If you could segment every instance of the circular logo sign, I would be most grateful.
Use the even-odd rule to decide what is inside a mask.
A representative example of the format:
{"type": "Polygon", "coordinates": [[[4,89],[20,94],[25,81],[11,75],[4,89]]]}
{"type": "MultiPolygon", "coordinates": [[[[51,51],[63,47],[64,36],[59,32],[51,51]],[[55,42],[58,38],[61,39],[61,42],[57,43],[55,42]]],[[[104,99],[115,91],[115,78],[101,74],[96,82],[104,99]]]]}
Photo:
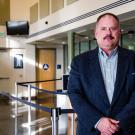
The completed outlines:
{"type": "Polygon", "coordinates": [[[43,64],[43,68],[44,70],[48,70],[49,69],[49,65],[47,64],[43,64]]]}

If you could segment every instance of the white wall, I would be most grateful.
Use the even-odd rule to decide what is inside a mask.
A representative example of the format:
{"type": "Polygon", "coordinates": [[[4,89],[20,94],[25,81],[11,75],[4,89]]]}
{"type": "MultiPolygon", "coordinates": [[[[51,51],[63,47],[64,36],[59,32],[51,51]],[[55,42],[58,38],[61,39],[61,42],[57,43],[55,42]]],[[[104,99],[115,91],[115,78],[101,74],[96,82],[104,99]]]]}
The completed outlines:
{"type": "MultiPolygon", "coordinates": [[[[81,15],[89,12],[100,8],[117,1],[119,0],[104,0],[106,1],[98,0],[79,0],[74,3],[65,7],[62,9],[42,19],[35,23],[30,26],[30,34],[32,34],[46,29],[56,25],[57,24],[61,23],[79,16],[81,15]],[[45,21],[48,21],[48,24],[45,24],[45,21]]],[[[64,32],[80,27],[90,24],[96,21],[96,20],[99,15],[100,14],[97,14],[92,16],[81,20],[67,25],[51,31],[35,36],[28,39],[27,42],[31,42],[37,40],[51,36],[59,33],[64,32]]],[[[117,15],[118,15],[131,11],[135,10],[134,9],[135,1],[132,1],[132,2],[122,5],[112,9],[105,11],[107,12],[111,12],[116,14],[117,15]]]]}
{"type": "MultiPolygon", "coordinates": [[[[0,65],[2,65],[0,68],[0,77],[6,77],[10,79],[8,79],[0,80],[0,91],[4,91],[3,90],[11,94],[14,94],[15,92],[15,83],[16,81],[20,82],[27,81],[35,81],[35,46],[29,45],[25,43],[26,38],[15,37],[9,36],[6,35],[6,29],[4,26],[0,26],[0,32],[3,32],[5,36],[1,37],[0,38],[0,48],[7,48],[7,51],[3,52],[0,52],[0,65]],[[24,65],[23,69],[14,69],[14,55],[16,54],[23,54],[24,65]]],[[[30,14],[30,7],[35,3],[39,1],[37,0],[10,0],[10,18],[13,22],[13,20],[19,21],[17,20],[28,20],[29,22],[30,14]]],[[[22,90],[22,87],[18,88],[24,92],[19,92],[21,97],[26,95],[26,91],[22,90]]]]}
{"type": "MultiPolygon", "coordinates": [[[[60,64],[61,65],[61,69],[56,69],[56,78],[61,78],[62,76],[64,71],[63,70],[64,66],[63,68],[64,64],[63,66],[63,45],[59,45],[58,47],[57,45],[56,52],[56,64],[60,64]]],[[[57,81],[56,86],[57,91],[58,89],[62,89],[62,81],[57,81]]]]}
{"type": "MultiPolygon", "coordinates": [[[[0,90],[0,91],[4,91],[3,90],[11,94],[14,94],[15,92],[15,84],[16,80],[18,82],[35,81],[35,46],[30,45],[26,45],[25,42],[26,39],[24,38],[16,37],[12,37],[8,36],[7,38],[6,36],[6,44],[8,47],[6,51],[0,53],[1,57],[1,59],[0,63],[2,66],[1,65],[0,77],[10,77],[8,78],[10,79],[1,81],[0,90]],[[14,58],[15,54],[23,54],[23,68],[21,69],[15,69],[14,66],[14,58]]],[[[18,92],[22,94],[19,96],[26,96],[26,92],[21,86],[20,89],[21,90],[24,92],[18,92]]]]}

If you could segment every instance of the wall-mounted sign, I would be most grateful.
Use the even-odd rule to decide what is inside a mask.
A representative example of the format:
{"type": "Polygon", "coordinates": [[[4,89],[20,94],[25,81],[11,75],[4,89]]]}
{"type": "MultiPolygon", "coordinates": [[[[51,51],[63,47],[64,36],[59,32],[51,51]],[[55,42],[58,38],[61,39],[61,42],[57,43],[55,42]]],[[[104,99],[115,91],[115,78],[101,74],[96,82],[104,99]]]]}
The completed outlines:
{"type": "Polygon", "coordinates": [[[18,68],[19,69],[23,68],[23,54],[16,54],[14,57],[14,68],[18,68]]]}
{"type": "Polygon", "coordinates": [[[57,69],[61,69],[61,64],[57,64],[57,69]]]}
{"type": "Polygon", "coordinates": [[[47,64],[43,64],[43,68],[44,70],[48,70],[49,69],[49,65],[47,64]]]}

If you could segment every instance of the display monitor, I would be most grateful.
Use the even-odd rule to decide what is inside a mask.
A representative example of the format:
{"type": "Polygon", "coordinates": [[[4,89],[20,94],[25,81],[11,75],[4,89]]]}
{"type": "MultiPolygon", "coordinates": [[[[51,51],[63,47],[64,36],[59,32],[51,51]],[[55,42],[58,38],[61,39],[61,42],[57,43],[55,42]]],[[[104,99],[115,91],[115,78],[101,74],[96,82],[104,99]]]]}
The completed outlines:
{"type": "Polygon", "coordinates": [[[29,25],[28,21],[7,21],[6,23],[7,35],[29,35],[29,25]]]}

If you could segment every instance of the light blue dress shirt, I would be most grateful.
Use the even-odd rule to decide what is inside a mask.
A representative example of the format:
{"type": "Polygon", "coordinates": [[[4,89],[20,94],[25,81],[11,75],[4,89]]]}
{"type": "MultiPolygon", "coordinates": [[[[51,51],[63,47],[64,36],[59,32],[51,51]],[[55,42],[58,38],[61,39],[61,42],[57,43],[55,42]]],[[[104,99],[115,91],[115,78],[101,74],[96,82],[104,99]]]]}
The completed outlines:
{"type": "MultiPolygon", "coordinates": [[[[99,54],[98,52],[99,61],[101,69],[104,82],[106,91],[110,104],[111,104],[113,96],[114,91],[114,87],[116,78],[117,67],[118,55],[117,48],[116,48],[113,50],[111,52],[109,56],[100,48],[99,49],[99,54]]],[[[95,128],[96,128],[101,119],[95,124],[95,128]]]]}
{"type": "Polygon", "coordinates": [[[110,103],[110,105],[113,97],[114,89],[114,88],[116,77],[117,67],[118,55],[117,48],[116,48],[113,50],[111,52],[109,56],[100,48],[99,47],[99,51],[98,55],[101,69],[104,82],[106,90],[107,95],[110,103]]]}

